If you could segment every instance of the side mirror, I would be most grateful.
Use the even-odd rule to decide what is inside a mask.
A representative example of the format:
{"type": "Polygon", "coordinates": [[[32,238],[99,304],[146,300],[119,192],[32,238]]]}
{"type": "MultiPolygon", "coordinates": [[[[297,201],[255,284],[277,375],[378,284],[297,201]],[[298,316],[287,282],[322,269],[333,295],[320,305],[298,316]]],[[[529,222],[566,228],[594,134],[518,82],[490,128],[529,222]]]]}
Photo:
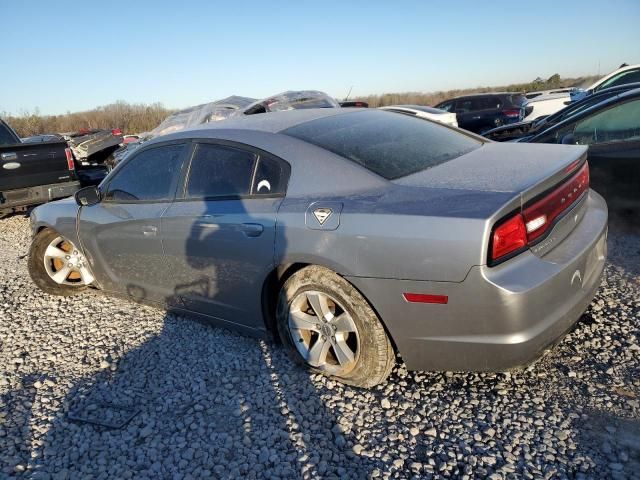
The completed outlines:
{"type": "Polygon", "coordinates": [[[76,203],[80,206],[89,206],[97,204],[101,201],[101,194],[99,189],[95,186],[90,186],[81,189],[76,192],[74,196],[76,203]]]}

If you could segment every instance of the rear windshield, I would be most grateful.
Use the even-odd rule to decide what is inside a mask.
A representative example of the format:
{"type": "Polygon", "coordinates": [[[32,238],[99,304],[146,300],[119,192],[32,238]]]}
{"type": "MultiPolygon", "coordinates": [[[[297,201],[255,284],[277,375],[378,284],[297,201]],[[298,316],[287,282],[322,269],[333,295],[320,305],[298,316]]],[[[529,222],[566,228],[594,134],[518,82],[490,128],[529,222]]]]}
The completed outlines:
{"type": "Polygon", "coordinates": [[[14,135],[11,131],[4,123],[0,122],[0,145],[11,145],[19,143],[19,141],[14,135]]]}
{"type": "Polygon", "coordinates": [[[481,146],[482,142],[455,130],[430,121],[401,114],[376,110],[367,110],[322,118],[292,127],[281,132],[323,148],[357,163],[389,180],[396,179],[438,165],[467,153],[481,146]]]}

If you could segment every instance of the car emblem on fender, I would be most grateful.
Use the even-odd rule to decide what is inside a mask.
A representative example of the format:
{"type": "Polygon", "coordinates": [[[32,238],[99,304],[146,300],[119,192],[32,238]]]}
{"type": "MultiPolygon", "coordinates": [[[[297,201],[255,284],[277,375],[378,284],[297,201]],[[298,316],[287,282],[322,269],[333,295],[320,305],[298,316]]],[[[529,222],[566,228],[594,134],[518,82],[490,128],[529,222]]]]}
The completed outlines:
{"type": "Polygon", "coordinates": [[[318,208],[313,211],[313,213],[315,217],[320,224],[321,225],[323,225],[331,215],[332,213],[332,209],[328,208],[318,208]]]}

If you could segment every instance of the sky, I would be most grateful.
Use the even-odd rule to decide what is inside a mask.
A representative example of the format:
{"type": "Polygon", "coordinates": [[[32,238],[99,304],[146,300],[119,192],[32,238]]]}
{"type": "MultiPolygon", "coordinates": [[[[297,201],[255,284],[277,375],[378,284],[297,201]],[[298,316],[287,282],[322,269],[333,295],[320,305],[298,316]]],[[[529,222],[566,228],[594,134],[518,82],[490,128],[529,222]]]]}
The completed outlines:
{"type": "Polygon", "coordinates": [[[0,0],[0,112],[54,114],[85,110],[122,100],[132,103],[162,103],[169,108],[182,108],[234,95],[260,98],[286,90],[317,89],[341,99],[352,89],[351,96],[393,92],[424,92],[525,82],[557,73],[564,77],[610,72],[622,63],[640,63],[640,0],[484,1],[286,1],[125,1],[92,2],[86,1],[0,0]]]}

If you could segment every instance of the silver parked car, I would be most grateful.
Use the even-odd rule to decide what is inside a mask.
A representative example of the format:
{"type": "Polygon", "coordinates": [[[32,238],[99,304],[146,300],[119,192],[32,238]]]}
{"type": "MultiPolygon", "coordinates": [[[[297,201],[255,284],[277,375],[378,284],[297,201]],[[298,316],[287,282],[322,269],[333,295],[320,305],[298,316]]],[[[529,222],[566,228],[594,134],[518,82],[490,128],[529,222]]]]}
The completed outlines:
{"type": "Polygon", "coordinates": [[[350,384],[369,387],[385,380],[399,354],[410,370],[503,370],[530,362],[568,330],[586,309],[600,283],[606,254],[607,208],[602,197],[590,189],[585,146],[501,144],[424,119],[380,110],[319,109],[275,113],[231,120],[159,137],[147,143],[112,172],[99,187],[85,188],[72,199],[41,205],[32,213],[33,242],[28,265],[34,282],[45,292],[67,296],[90,286],[139,301],[198,316],[260,336],[278,334],[296,361],[350,384]]]}

